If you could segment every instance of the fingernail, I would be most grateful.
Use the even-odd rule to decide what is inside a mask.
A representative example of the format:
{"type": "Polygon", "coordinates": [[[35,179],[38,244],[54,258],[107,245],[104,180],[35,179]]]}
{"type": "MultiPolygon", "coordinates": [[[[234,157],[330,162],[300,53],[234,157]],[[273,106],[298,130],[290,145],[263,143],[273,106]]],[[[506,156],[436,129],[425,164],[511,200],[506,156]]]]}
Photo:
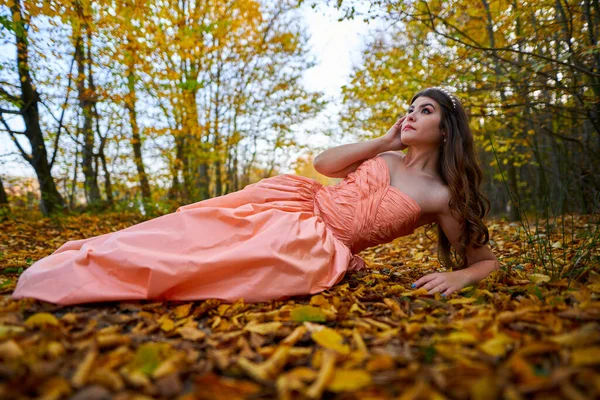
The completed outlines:
{"type": "Polygon", "coordinates": [[[442,297],[446,297],[446,294],[442,294],[442,297]]]}
{"type": "Polygon", "coordinates": [[[416,285],[414,283],[410,286],[414,288],[416,285]]]}

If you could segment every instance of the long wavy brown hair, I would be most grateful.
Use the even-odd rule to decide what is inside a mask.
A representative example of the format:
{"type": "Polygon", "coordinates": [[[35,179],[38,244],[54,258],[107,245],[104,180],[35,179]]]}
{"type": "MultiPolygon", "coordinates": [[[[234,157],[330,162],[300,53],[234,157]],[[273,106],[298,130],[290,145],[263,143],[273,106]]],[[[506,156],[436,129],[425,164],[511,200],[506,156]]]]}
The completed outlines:
{"type": "Polygon", "coordinates": [[[434,99],[441,105],[442,114],[439,128],[447,133],[447,142],[440,141],[439,148],[438,173],[450,190],[449,208],[459,223],[461,228],[458,248],[453,256],[451,243],[439,225],[437,226],[438,240],[438,256],[440,264],[445,267],[453,270],[467,268],[466,248],[470,244],[477,248],[486,245],[489,240],[489,232],[486,226],[482,221],[490,210],[490,201],[480,190],[482,179],[482,172],[474,148],[474,142],[467,115],[461,103],[456,96],[452,96],[456,105],[456,109],[448,94],[436,88],[428,88],[415,94],[411,100],[411,104],[419,97],[424,96],[434,99]],[[457,258],[457,265],[452,259],[457,258]]]}

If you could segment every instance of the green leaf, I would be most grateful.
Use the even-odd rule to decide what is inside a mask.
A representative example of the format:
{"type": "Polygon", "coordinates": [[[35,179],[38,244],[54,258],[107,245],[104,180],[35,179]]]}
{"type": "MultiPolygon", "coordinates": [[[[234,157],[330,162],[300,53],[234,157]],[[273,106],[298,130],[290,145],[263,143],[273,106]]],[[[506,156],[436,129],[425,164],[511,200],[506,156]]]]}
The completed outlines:
{"type": "Polygon", "coordinates": [[[541,291],[539,287],[537,286],[531,285],[528,291],[529,292],[534,294],[541,300],[543,300],[543,296],[541,291]]]}
{"type": "Polygon", "coordinates": [[[168,345],[164,343],[155,343],[149,342],[141,345],[137,350],[134,358],[130,365],[131,368],[142,372],[149,375],[157,368],[162,359],[162,353],[168,345]]]}
{"type": "Polygon", "coordinates": [[[435,347],[431,346],[429,346],[422,348],[422,350],[423,353],[425,358],[424,361],[425,363],[429,364],[433,362],[433,359],[436,354],[436,350],[435,347]]]}
{"type": "Polygon", "coordinates": [[[18,273],[19,269],[15,267],[8,267],[10,268],[5,268],[1,270],[0,269],[0,273],[5,274],[18,273]]]}
{"type": "Polygon", "coordinates": [[[198,82],[198,81],[193,79],[189,79],[176,85],[177,87],[187,91],[195,91],[201,89],[205,86],[205,81],[202,81],[198,82]]]}
{"type": "Polygon", "coordinates": [[[326,316],[321,309],[313,306],[299,306],[292,310],[290,315],[292,320],[298,322],[308,321],[315,322],[326,322],[326,316]]]}
{"type": "Polygon", "coordinates": [[[1,284],[0,285],[0,289],[1,289],[13,283],[12,279],[8,279],[1,284]]]}

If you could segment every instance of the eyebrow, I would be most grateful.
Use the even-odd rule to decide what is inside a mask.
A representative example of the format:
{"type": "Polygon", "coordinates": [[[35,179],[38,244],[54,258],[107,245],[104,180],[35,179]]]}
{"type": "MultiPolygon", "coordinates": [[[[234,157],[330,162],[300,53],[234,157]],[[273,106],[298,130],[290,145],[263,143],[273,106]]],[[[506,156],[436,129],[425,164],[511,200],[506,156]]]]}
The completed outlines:
{"type": "MultiPolygon", "coordinates": [[[[422,105],[418,107],[424,108],[426,106],[432,106],[434,109],[435,111],[435,106],[433,104],[429,103],[424,103],[426,104],[422,104],[422,105]]],[[[408,107],[410,108],[408,109],[415,108],[412,105],[408,107]]]]}

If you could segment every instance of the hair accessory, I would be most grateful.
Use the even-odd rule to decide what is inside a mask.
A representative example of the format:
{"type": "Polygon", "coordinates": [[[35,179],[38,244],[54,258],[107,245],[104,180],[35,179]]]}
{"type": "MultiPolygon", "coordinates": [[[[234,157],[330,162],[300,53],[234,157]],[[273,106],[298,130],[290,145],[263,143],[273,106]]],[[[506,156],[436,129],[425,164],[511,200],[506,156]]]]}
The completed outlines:
{"type": "Polygon", "coordinates": [[[455,98],[450,92],[443,88],[439,87],[435,86],[437,87],[432,87],[432,89],[436,89],[443,92],[444,93],[451,99],[453,106],[454,110],[456,110],[457,106],[455,98]]]}

